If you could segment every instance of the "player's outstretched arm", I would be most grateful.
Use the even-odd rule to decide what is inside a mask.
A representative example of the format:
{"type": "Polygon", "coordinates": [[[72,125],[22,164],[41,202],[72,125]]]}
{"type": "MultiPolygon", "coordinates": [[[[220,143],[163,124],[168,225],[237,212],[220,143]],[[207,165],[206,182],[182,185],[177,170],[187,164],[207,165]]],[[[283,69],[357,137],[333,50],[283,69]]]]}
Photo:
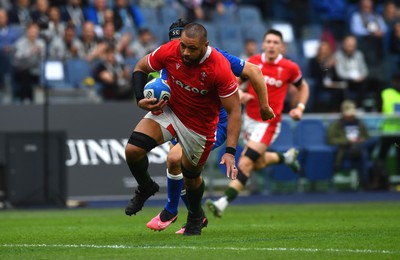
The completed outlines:
{"type": "Polygon", "coordinates": [[[241,108],[238,91],[234,94],[226,98],[222,98],[221,101],[223,106],[227,112],[228,116],[227,135],[226,147],[228,148],[224,154],[221,159],[221,164],[225,164],[227,169],[226,176],[232,179],[236,179],[238,171],[236,167],[234,153],[231,153],[232,149],[236,149],[241,128],[241,108]]]}
{"type": "Polygon", "coordinates": [[[265,120],[271,119],[275,117],[275,115],[272,109],[269,105],[268,100],[268,95],[267,88],[265,83],[264,78],[260,69],[258,66],[249,62],[246,62],[241,76],[247,78],[251,81],[253,87],[257,94],[258,99],[260,107],[260,111],[262,119],[265,120]]]}
{"type": "Polygon", "coordinates": [[[309,96],[309,88],[308,84],[305,79],[302,79],[302,81],[299,87],[298,88],[298,94],[296,95],[297,99],[297,106],[289,111],[289,113],[290,117],[294,120],[299,120],[301,119],[307,103],[309,96]]]}

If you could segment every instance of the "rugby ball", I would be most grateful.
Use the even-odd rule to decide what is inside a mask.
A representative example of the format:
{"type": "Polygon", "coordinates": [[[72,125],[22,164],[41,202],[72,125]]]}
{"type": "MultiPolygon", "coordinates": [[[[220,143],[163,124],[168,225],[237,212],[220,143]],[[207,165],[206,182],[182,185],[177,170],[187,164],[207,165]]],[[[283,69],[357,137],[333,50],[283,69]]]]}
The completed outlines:
{"type": "Polygon", "coordinates": [[[154,78],[146,84],[143,91],[144,97],[148,99],[155,98],[157,99],[157,103],[161,100],[169,100],[170,96],[170,88],[166,81],[160,78],[154,78]]]}

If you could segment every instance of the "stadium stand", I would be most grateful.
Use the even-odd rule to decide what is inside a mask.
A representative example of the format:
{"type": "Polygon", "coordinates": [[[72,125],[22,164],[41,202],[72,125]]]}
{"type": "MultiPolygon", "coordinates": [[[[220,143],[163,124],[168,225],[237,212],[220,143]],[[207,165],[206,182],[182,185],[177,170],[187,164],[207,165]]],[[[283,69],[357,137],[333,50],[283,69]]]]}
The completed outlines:
{"type": "Polygon", "coordinates": [[[334,153],[335,149],[327,144],[326,139],[326,130],[324,124],[319,119],[303,119],[297,123],[294,134],[295,142],[298,146],[300,151],[300,156],[299,156],[302,167],[302,173],[306,179],[310,182],[326,181],[331,182],[333,174],[334,153]]]}

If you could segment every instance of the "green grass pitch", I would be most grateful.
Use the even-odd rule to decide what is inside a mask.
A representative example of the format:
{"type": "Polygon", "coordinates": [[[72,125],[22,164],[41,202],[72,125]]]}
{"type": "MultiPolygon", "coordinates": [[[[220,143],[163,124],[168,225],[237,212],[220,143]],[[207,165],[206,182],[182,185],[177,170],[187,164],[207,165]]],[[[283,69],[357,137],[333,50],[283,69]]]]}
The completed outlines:
{"type": "Polygon", "coordinates": [[[162,207],[146,207],[136,216],[125,216],[123,208],[99,209],[29,210],[8,210],[0,211],[0,259],[167,259],[326,259],[400,259],[400,202],[363,203],[293,204],[231,205],[220,219],[216,219],[205,209],[209,219],[209,226],[204,229],[201,236],[187,237],[174,234],[185,221],[186,211],[181,207],[179,219],[167,229],[161,232],[150,231],[145,225],[162,207]]]}

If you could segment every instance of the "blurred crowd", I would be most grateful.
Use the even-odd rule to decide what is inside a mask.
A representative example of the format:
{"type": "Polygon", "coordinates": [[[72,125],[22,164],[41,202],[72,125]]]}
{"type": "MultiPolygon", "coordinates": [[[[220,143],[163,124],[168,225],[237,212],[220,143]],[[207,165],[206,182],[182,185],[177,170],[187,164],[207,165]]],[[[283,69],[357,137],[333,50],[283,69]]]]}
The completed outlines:
{"type": "Polygon", "coordinates": [[[392,84],[392,80],[400,76],[400,0],[273,0],[269,1],[255,0],[71,0],[0,0],[0,103],[7,103],[6,96],[12,103],[26,103],[35,102],[35,89],[43,83],[43,62],[47,60],[67,61],[71,59],[83,59],[91,65],[91,76],[96,86],[96,92],[102,100],[133,100],[129,83],[131,71],[137,60],[167,40],[169,23],[181,17],[189,21],[199,21],[205,24],[210,33],[210,41],[217,46],[245,59],[261,50],[261,41],[266,29],[280,24],[286,44],[285,54],[299,64],[311,88],[310,103],[307,112],[340,112],[340,105],[343,100],[355,100],[357,109],[365,111],[382,111],[382,92],[392,84]],[[241,9],[252,6],[261,16],[257,21],[254,16],[238,19],[241,9]],[[234,34],[227,23],[233,26],[242,38],[230,40],[222,38],[226,33],[229,38],[234,34]],[[219,35],[219,42],[211,36],[215,29],[219,35]],[[261,28],[253,33],[254,28],[261,28]]]}

